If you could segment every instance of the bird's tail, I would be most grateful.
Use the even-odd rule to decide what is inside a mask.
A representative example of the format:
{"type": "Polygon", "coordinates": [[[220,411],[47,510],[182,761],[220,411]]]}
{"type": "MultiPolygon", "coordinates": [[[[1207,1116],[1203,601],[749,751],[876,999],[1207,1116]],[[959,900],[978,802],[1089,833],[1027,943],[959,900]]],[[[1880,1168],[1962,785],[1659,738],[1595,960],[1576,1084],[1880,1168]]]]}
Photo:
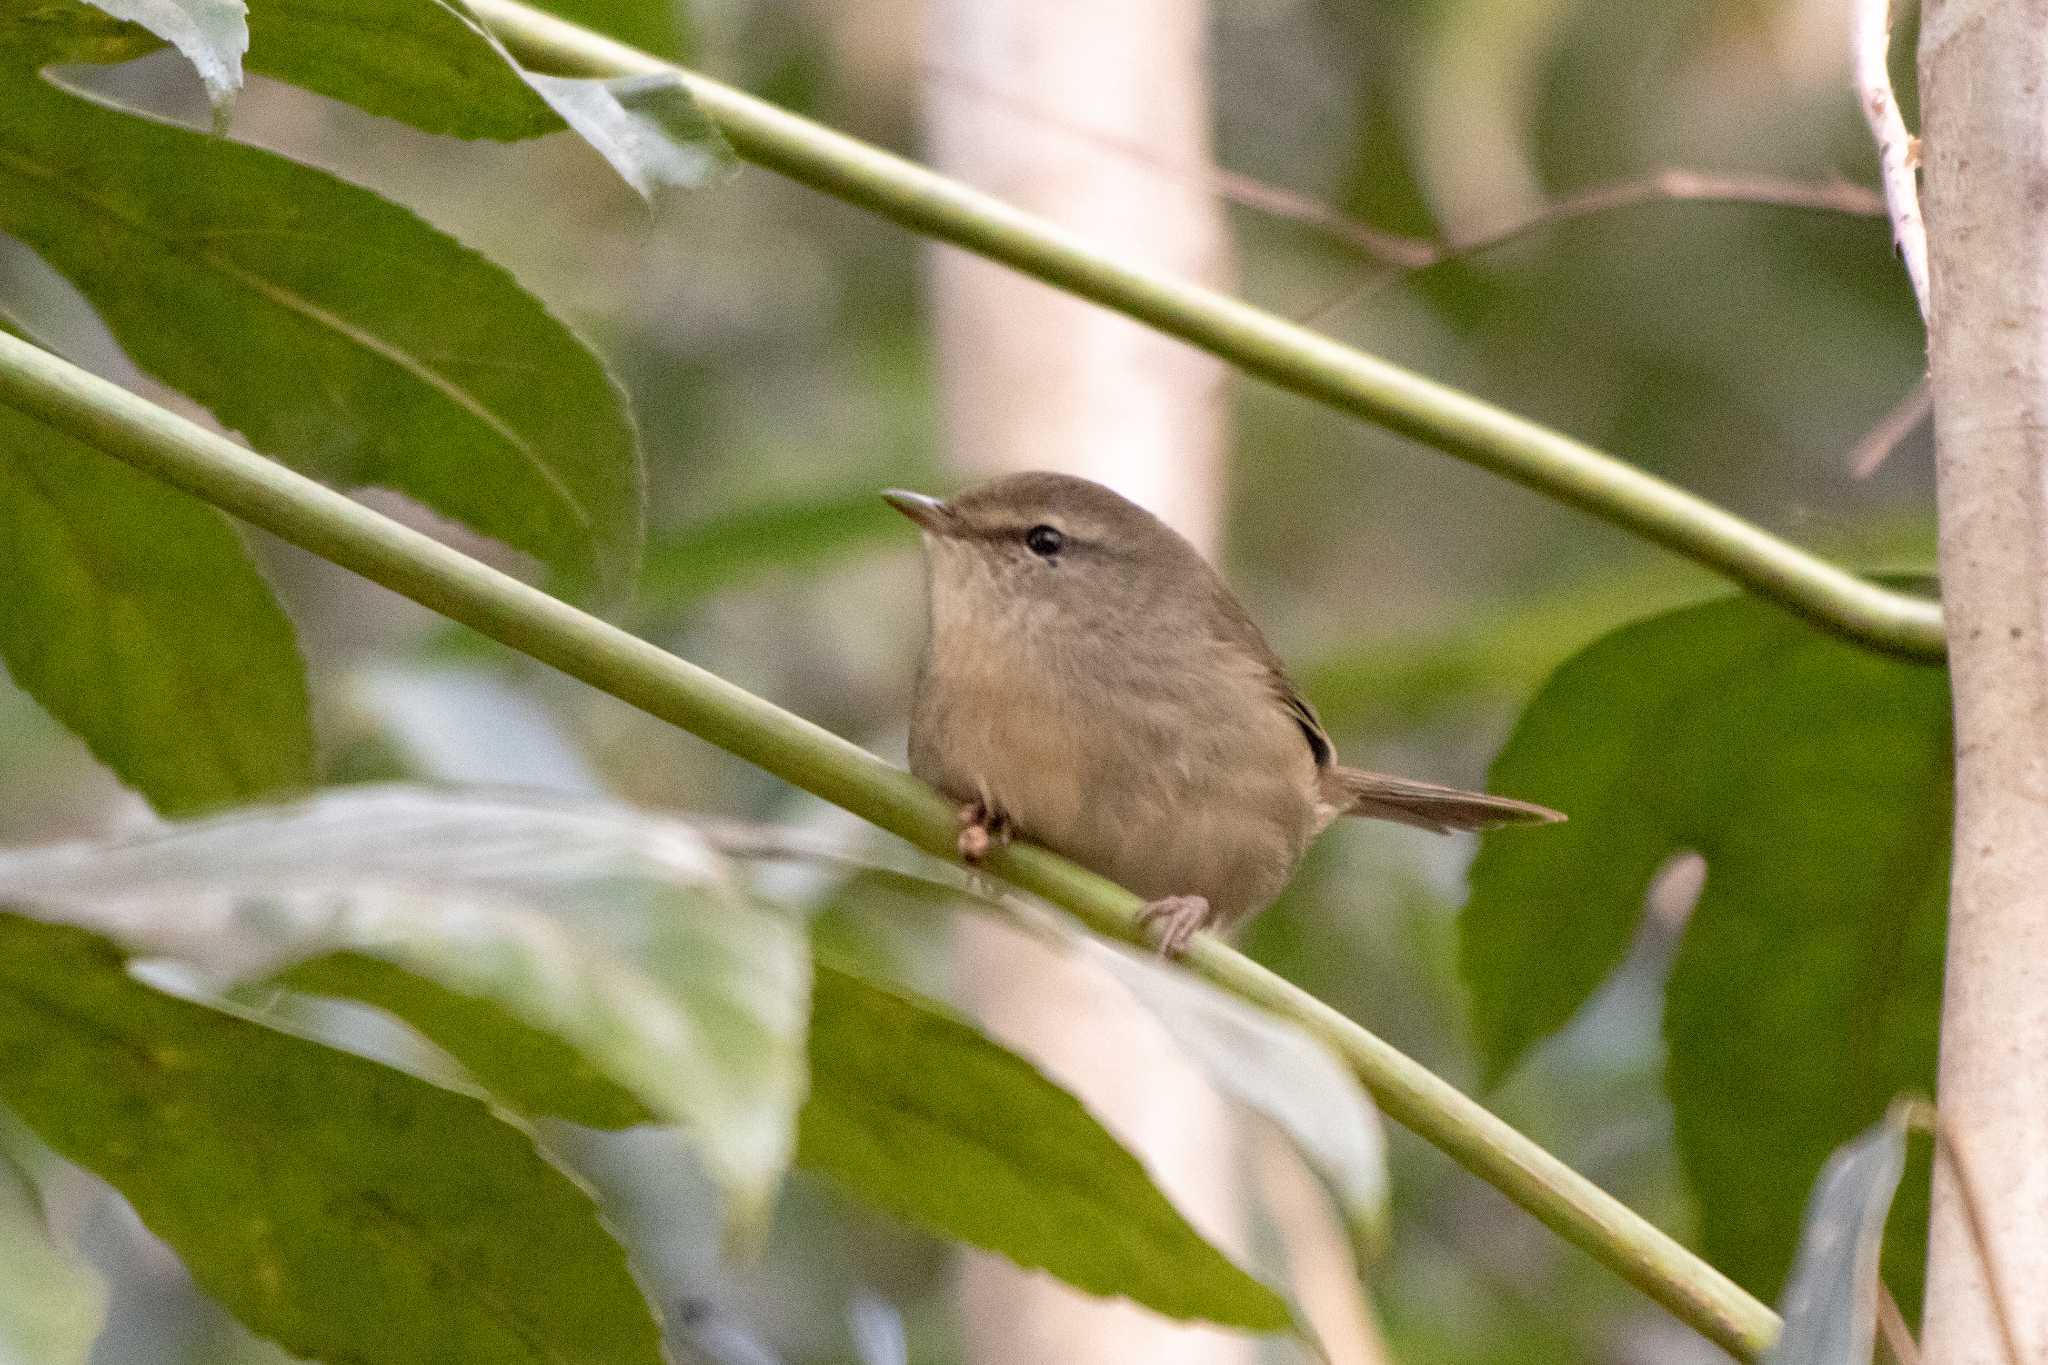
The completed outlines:
{"type": "Polygon", "coordinates": [[[1346,815],[1394,821],[1441,833],[1457,830],[1485,830],[1507,825],[1552,823],[1566,819],[1562,813],[1535,803],[1344,767],[1332,767],[1323,775],[1323,795],[1330,819],[1346,815]]]}

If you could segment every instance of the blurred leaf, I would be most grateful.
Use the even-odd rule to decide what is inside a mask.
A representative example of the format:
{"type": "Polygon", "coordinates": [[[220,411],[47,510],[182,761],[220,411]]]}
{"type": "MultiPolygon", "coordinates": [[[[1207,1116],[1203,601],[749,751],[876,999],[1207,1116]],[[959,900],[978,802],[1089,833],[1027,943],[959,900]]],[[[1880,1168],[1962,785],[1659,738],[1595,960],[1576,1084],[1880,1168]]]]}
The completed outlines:
{"type": "Polygon", "coordinates": [[[367,1061],[151,990],[131,978],[111,945],[78,931],[0,914],[0,1096],[59,1153],[106,1178],[181,1257],[198,1282],[258,1332],[307,1359],[379,1361],[379,1365],[550,1361],[613,1365],[664,1360],[657,1322],[587,1193],[538,1154],[525,1132],[496,1118],[485,1104],[367,1061]]]}
{"type": "Polygon", "coordinates": [[[286,974],[288,984],[361,1000],[396,1012],[521,1107],[614,1126],[640,1121],[647,1110],[692,1129],[742,1219],[761,1213],[788,1163],[802,1090],[807,961],[801,926],[751,904],[724,881],[720,863],[687,826],[614,805],[374,787],[342,791],[285,807],[248,811],[123,840],[0,853],[0,899],[110,936],[131,952],[174,957],[226,983],[286,974]]]}
{"type": "Polygon", "coordinates": [[[1288,1307],[1275,1293],[1239,1269],[1191,1228],[1151,1181],[1141,1165],[1073,1098],[1020,1058],[927,1001],[888,991],[819,963],[814,991],[811,1038],[812,1088],[799,1125],[799,1160],[874,1206],[948,1236],[999,1252],[1025,1267],[1041,1269],[1093,1294],[1126,1296],[1164,1315],[1264,1331],[1284,1331],[1292,1325],[1288,1307]]]}
{"type": "Polygon", "coordinates": [[[0,228],[24,239],[84,293],[140,367],[198,400],[258,448],[341,485],[387,485],[559,568],[622,579],[638,559],[643,492],[637,441],[623,395],[591,351],[500,269],[378,196],[272,154],[111,110],[22,76],[0,76],[0,228]]]}
{"type": "MultiPolygon", "coordinates": [[[[1461,918],[1462,965],[1487,1066],[1497,1079],[1536,1041],[1562,1026],[1628,951],[1653,874],[1678,850],[1698,850],[1709,870],[1666,987],[1667,1074],[1681,1159],[1698,1201],[1707,1256],[1759,1296],[1773,1296],[1792,1257],[1804,1195],[1829,1151],[1878,1117],[1893,1094],[1932,1087],[1947,887],[1951,739],[1945,673],[1873,655],[1825,637],[1765,603],[1737,598],[1671,612],[1611,634],[1564,665],[1531,703],[1491,773],[1494,789],[1542,800],[1570,813],[1571,822],[1539,837],[1487,839],[1471,871],[1471,897],[1461,918]]],[[[1917,1297],[1918,1258],[1907,1254],[1893,1266],[1902,1301],[1917,1297]]]]}
{"type": "MultiPolygon", "coordinates": [[[[313,747],[304,674],[291,627],[228,521],[206,505],[13,410],[0,409],[0,657],[14,681],[89,745],[96,756],[161,811],[175,813],[312,785],[313,747]]],[[[0,329],[20,334],[1,314],[0,329]]]]}
{"type": "Polygon", "coordinates": [[[687,605],[728,586],[773,570],[808,570],[857,551],[884,544],[910,545],[901,517],[884,504],[875,489],[860,489],[806,501],[746,507],[719,517],[659,533],[650,543],[638,597],[656,609],[687,605]]]}
{"type": "Polygon", "coordinates": [[[1297,1147],[1336,1200],[1360,1265],[1369,1265],[1385,1251],[1388,1237],[1389,1199],[1385,1136],[1377,1110],[1355,1075],[1318,1042],[1293,1025],[1157,958],[1077,932],[1064,934],[1073,949],[1117,978],[1161,1023],[1177,1047],[1191,1058],[1219,1091],[1277,1126],[1297,1147]]]}
{"type": "Polygon", "coordinates": [[[684,55],[684,14],[682,0],[540,0],[536,7],[605,34],[655,56],[680,61],[684,55]]]}
{"type": "Polygon", "coordinates": [[[1762,1365],[1869,1365],[1874,1350],[1879,1264],[1887,1218],[1905,1166],[1908,1109],[1896,1103],[1882,1120],[1831,1155],[1816,1182],[1801,1231],[1797,1255],[1780,1307],[1785,1326],[1775,1345],[1764,1355],[1762,1365]]]}
{"type": "Polygon", "coordinates": [[[97,1272],[81,1257],[52,1238],[33,1184],[0,1146],[0,1365],[85,1365],[106,1316],[106,1290],[97,1272]]]}
{"type": "Polygon", "coordinates": [[[678,76],[666,72],[601,80],[529,74],[527,80],[562,118],[640,195],[651,200],[662,191],[700,188],[727,177],[739,162],[715,124],[704,114],[678,76]]]}
{"type": "Polygon", "coordinates": [[[215,109],[216,123],[223,123],[243,82],[242,59],[250,44],[247,9],[242,0],[87,0],[91,5],[116,19],[133,22],[175,47],[195,68],[215,109]]]}

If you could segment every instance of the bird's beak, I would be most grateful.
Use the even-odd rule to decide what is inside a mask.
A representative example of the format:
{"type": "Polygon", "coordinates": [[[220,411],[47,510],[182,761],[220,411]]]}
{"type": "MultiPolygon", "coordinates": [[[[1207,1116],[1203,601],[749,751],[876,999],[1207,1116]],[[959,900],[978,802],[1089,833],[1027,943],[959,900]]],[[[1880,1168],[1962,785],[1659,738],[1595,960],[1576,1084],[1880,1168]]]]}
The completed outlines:
{"type": "Polygon", "coordinates": [[[951,527],[953,516],[951,510],[943,501],[923,494],[895,489],[882,492],[882,499],[927,532],[943,534],[951,527]]]}

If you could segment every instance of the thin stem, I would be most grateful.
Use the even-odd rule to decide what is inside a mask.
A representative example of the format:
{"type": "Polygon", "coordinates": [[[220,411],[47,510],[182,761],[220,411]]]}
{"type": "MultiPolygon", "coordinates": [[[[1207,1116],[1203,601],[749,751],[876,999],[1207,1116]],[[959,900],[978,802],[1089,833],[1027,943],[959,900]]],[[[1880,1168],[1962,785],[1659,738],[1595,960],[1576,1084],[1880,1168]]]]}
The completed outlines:
{"type": "Polygon", "coordinates": [[[1212,290],[1107,258],[1073,234],[945,177],[736,90],[510,0],[470,0],[470,7],[520,59],[553,70],[609,76],[674,71],[742,157],[924,234],[966,248],[1174,335],[1260,378],[1426,443],[1591,513],[1686,556],[1826,629],[1875,649],[1929,660],[1942,657],[1945,645],[1939,604],[1868,582],[1691,493],[1571,438],[1212,290]]]}
{"type": "MultiPolygon", "coordinates": [[[[0,332],[1,403],[706,740],[943,858],[952,854],[955,832],[950,806],[922,783],[847,741],[674,656],[15,337],[0,332]]],[[[1713,1340],[1745,1359],[1758,1355],[1778,1334],[1777,1317],[1708,1264],[1462,1093],[1337,1011],[1206,935],[1190,951],[1191,965],[1227,989],[1290,1019],[1324,1041],[1353,1068],[1387,1113],[1442,1149],[1713,1340]]],[[[990,858],[990,872],[1064,908],[1098,931],[1137,942],[1138,897],[1042,849],[1015,844],[990,858]]]]}
{"type": "Polygon", "coordinates": [[[1903,124],[1888,68],[1894,15],[1891,0],[1855,0],[1851,28],[1853,68],[1860,103],[1877,148],[1880,170],[1896,245],[1923,318],[1930,316],[1931,302],[1928,239],[1920,208],[1917,181],[1918,144],[1903,124]]]}

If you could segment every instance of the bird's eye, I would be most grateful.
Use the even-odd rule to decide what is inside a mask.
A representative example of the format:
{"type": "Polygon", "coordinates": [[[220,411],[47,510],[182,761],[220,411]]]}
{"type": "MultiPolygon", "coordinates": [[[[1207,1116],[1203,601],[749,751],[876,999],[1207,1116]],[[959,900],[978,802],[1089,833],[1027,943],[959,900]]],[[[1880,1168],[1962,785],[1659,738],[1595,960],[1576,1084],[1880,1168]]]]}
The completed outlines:
{"type": "Polygon", "coordinates": [[[1041,557],[1051,559],[1061,550],[1065,542],[1065,537],[1060,531],[1049,525],[1038,525],[1031,528],[1024,537],[1027,548],[1041,557]]]}

